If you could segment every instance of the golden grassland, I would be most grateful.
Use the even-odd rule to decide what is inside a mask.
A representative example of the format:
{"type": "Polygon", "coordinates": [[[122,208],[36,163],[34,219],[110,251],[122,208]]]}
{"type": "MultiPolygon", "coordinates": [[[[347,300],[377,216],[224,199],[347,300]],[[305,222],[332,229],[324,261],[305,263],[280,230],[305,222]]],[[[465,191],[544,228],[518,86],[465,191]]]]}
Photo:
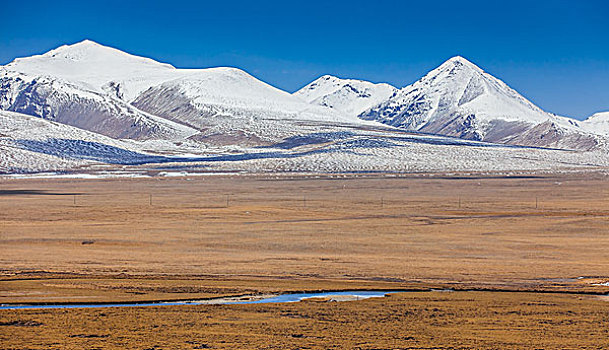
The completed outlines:
{"type": "Polygon", "coordinates": [[[290,349],[503,349],[509,348],[528,349],[599,349],[609,347],[609,302],[594,300],[591,296],[553,295],[535,293],[461,292],[421,292],[393,294],[388,298],[346,302],[307,302],[280,304],[227,305],[54,310],[3,311],[0,315],[0,346],[4,349],[290,349]]]}
{"type": "MultiPolygon", "coordinates": [[[[570,175],[514,178],[496,177],[389,177],[377,175],[336,177],[252,176],[90,180],[0,180],[0,303],[47,303],[170,300],[305,290],[372,289],[419,289],[436,288],[603,293],[609,291],[609,287],[594,284],[609,281],[609,181],[601,175],[570,175]]],[[[407,293],[380,300],[334,303],[113,309],[0,311],[0,348],[48,348],[54,341],[57,348],[146,348],[135,344],[148,338],[163,348],[196,348],[185,335],[214,347],[237,348],[309,347],[372,348],[450,346],[475,347],[502,347],[533,344],[545,347],[575,346],[584,334],[601,336],[602,330],[592,331],[588,322],[607,315],[609,303],[586,296],[514,293],[457,292],[440,294],[407,293]],[[80,334],[95,334],[100,326],[111,336],[101,338],[71,337],[80,334]],[[281,317],[282,310],[291,310],[301,316],[281,317]],[[414,341],[401,343],[394,336],[414,337],[414,341]],[[166,343],[152,334],[168,332],[166,343]],[[444,310],[438,313],[420,311],[426,308],[444,310]],[[68,332],[61,325],[83,329],[68,332]],[[20,320],[35,320],[29,325],[19,325],[20,320]],[[318,339],[312,335],[323,328],[318,339]]],[[[601,338],[580,343],[600,347],[601,338]]]]}

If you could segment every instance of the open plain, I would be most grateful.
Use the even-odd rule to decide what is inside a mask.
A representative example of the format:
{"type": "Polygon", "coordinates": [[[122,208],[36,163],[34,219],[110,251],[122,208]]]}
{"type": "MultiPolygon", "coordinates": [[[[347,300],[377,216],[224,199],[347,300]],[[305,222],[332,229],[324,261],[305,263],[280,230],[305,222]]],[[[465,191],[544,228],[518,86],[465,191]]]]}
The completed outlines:
{"type": "Polygon", "coordinates": [[[129,179],[3,179],[0,191],[0,304],[91,303],[199,299],[222,296],[319,290],[413,290],[380,299],[334,303],[315,301],[286,304],[177,306],[55,310],[0,310],[0,348],[17,349],[76,348],[190,349],[215,348],[504,348],[508,347],[597,348],[607,347],[609,303],[596,296],[609,291],[609,223],[609,182],[603,174],[578,174],[523,176],[432,175],[402,176],[381,174],[245,176],[211,176],[129,179]],[[452,289],[456,292],[427,292],[431,289],[452,289]]]}

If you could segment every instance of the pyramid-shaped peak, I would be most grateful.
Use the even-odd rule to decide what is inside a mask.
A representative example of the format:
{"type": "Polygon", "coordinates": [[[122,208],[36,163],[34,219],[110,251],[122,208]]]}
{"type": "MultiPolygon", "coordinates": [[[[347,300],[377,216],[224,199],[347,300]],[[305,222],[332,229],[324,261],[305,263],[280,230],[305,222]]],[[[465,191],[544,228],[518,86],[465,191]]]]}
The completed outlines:
{"type": "Polygon", "coordinates": [[[472,64],[471,62],[462,56],[458,55],[456,56],[454,56],[447,60],[450,62],[458,62],[464,64],[472,64]]]}
{"type": "Polygon", "coordinates": [[[470,61],[465,58],[461,56],[454,56],[443,63],[440,67],[448,67],[452,68],[458,66],[465,67],[478,71],[482,72],[482,69],[470,61]]]}

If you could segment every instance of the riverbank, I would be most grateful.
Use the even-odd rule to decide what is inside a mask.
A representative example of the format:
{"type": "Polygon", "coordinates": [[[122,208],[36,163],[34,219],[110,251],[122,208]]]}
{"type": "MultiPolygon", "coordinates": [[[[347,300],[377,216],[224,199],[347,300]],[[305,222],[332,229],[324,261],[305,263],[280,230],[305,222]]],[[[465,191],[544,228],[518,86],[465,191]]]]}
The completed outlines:
{"type": "Polygon", "coordinates": [[[340,348],[345,349],[366,349],[449,348],[453,349],[540,348],[604,348],[609,337],[608,303],[595,297],[559,294],[469,292],[418,292],[394,294],[387,298],[376,298],[347,302],[328,302],[323,300],[295,303],[271,304],[176,306],[162,307],[52,310],[0,310],[0,348],[46,349],[51,348],[74,349],[258,349],[264,348],[291,349],[301,348],[316,349],[340,348]]]}

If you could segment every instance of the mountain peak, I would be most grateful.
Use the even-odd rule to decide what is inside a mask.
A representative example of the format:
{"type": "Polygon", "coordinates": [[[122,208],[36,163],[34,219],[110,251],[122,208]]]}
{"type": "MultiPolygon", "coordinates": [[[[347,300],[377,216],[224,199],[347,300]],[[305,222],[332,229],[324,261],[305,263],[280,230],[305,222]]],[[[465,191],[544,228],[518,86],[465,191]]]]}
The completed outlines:
{"type": "Polygon", "coordinates": [[[327,75],[323,75],[316,79],[312,82],[309,84],[322,84],[330,82],[331,83],[338,82],[342,80],[342,79],[332,75],[326,74],[327,75]]]}
{"type": "Polygon", "coordinates": [[[605,120],[609,121],[609,111],[604,111],[606,112],[598,112],[590,116],[586,119],[586,121],[597,120],[605,120]]]}
{"type": "Polygon", "coordinates": [[[140,63],[167,66],[171,65],[158,62],[151,59],[134,55],[128,53],[112,47],[103,45],[88,39],[69,45],[63,45],[40,56],[32,56],[35,57],[43,57],[49,59],[61,60],[64,59],[73,62],[87,62],[103,64],[116,64],[120,62],[136,62],[140,63]]]}
{"type": "Polygon", "coordinates": [[[309,103],[326,107],[332,108],[348,115],[355,117],[365,110],[389,98],[397,89],[389,84],[383,83],[373,83],[368,81],[353,79],[344,79],[329,75],[323,75],[294,93],[294,95],[309,103]]]}
{"type": "Polygon", "coordinates": [[[71,47],[78,46],[104,46],[102,45],[89,39],[85,39],[81,41],[73,44],[71,45],[64,45],[67,46],[73,46],[71,47]]]}
{"type": "Polygon", "coordinates": [[[8,72],[27,76],[33,80],[41,76],[64,80],[78,85],[86,89],[101,92],[107,84],[115,85],[121,82],[129,82],[128,86],[124,84],[121,87],[121,95],[128,99],[132,98],[148,86],[150,81],[161,81],[171,78],[176,69],[171,65],[159,62],[149,58],[133,55],[111,47],[102,45],[90,40],[84,40],[73,44],[60,46],[43,54],[16,59],[7,65],[2,67],[8,72]]]}
{"type": "Polygon", "coordinates": [[[486,73],[480,68],[461,56],[454,56],[413,84],[403,88],[388,100],[364,112],[360,117],[367,120],[373,120],[406,129],[492,142],[503,141],[505,130],[524,130],[523,125],[532,126],[555,119],[536,106],[498,79],[486,73]]]}
{"type": "Polygon", "coordinates": [[[48,53],[42,54],[45,56],[51,56],[58,53],[74,51],[81,50],[90,50],[99,49],[111,51],[115,50],[120,51],[110,47],[102,45],[89,39],[87,39],[71,44],[65,44],[47,52],[48,53]]]}
{"type": "Polygon", "coordinates": [[[596,113],[589,117],[581,123],[583,128],[588,131],[599,134],[609,135],[609,111],[605,112],[600,112],[596,113]]]}
{"type": "Polygon", "coordinates": [[[85,39],[81,41],[71,44],[62,45],[56,49],[50,51],[79,50],[93,50],[97,49],[101,50],[116,51],[123,52],[117,49],[107,46],[101,44],[89,39],[85,39]]]}
{"type": "Polygon", "coordinates": [[[463,57],[464,56],[456,55],[447,60],[448,62],[452,62],[467,63],[471,64],[471,62],[463,57]]]}
{"type": "Polygon", "coordinates": [[[72,44],[60,46],[41,55],[19,58],[5,66],[10,69],[21,70],[27,71],[33,69],[41,72],[38,73],[52,73],[54,67],[61,66],[66,66],[67,70],[78,69],[75,64],[84,65],[90,68],[94,67],[98,70],[102,68],[116,68],[122,66],[132,66],[129,68],[134,68],[134,66],[144,66],[162,68],[175,68],[169,64],[161,63],[149,58],[133,55],[115,48],[103,45],[88,39],[72,44]]]}
{"type": "Polygon", "coordinates": [[[476,71],[482,72],[483,70],[472,62],[461,56],[454,56],[443,63],[439,68],[446,68],[450,67],[451,69],[455,67],[466,67],[472,69],[476,71]]]}
{"type": "Polygon", "coordinates": [[[325,75],[324,75],[317,79],[318,80],[337,80],[341,79],[337,77],[332,75],[327,74],[325,75]]]}

